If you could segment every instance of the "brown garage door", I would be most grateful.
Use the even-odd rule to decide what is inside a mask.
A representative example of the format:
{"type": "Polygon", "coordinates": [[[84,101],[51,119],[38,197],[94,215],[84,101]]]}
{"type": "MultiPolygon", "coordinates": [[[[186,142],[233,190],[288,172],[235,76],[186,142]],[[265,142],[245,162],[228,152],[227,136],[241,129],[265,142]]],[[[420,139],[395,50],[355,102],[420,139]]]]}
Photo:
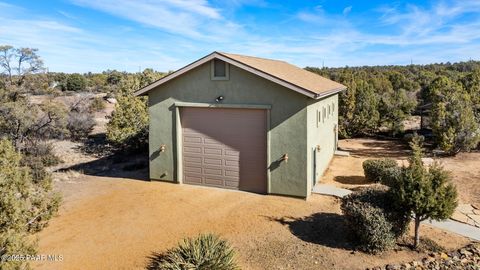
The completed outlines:
{"type": "Polygon", "coordinates": [[[266,111],[257,109],[194,108],[186,107],[181,109],[181,120],[183,135],[183,178],[184,183],[244,190],[259,193],[267,193],[266,166],[266,111]]]}

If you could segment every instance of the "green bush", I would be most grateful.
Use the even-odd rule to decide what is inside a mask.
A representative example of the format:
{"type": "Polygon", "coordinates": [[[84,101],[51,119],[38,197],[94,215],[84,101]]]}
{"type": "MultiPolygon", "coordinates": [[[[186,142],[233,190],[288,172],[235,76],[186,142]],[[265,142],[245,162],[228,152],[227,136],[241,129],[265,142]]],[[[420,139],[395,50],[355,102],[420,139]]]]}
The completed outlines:
{"type": "MultiPolygon", "coordinates": [[[[52,192],[51,182],[51,178],[48,176],[37,182],[32,177],[30,168],[21,164],[22,155],[16,151],[11,142],[5,139],[0,139],[0,246],[0,257],[4,255],[21,254],[35,254],[35,244],[31,235],[40,230],[47,225],[48,221],[58,210],[60,202],[60,198],[58,194],[52,192]]],[[[0,269],[28,269],[28,263],[21,261],[10,261],[6,262],[0,262],[0,269]]]]}
{"type": "Polygon", "coordinates": [[[378,188],[374,189],[371,188],[355,192],[343,198],[342,197],[341,209],[346,218],[347,224],[350,229],[350,233],[358,248],[369,253],[378,253],[392,248],[395,244],[397,238],[401,236],[407,231],[409,219],[401,211],[397,211],[391,203],[387,190],[378,188]]]}
{"type": "Polygon", "coordinates": [[[103,110],[107,107],[106,106],[104,102],[103,98],[99,97],[95,97],[92,101],[89,106],[89,111],[93,113],[94,112],[98,112],[103,110]]]}
{"type": "Polygon", "coordinates": [[[66,80],[66,90],[69,91],[84,91],[87,85],[87,81],[86,81],[85,77],[80,74],[73,73],[75,74],[69,74],[66,80]]]}
{"type": "Polygon", "coordinates": [[[110,120],[107,124],[107,131],[106,133],[108,141],[118,148],[125,150],[140,151],[147,148],[148,144],[148,116],[146,99],[135,97],[130,94],[128,95],[117,95],[117,102],[115,105],[115,109],[111,116],[110,120]]]}
{"type": "Polygon", "coordinates": [[[375,182],[383,182],[384,178],[389,177],[389,169],[394,168],[398,168],[396,161],[392,159],[385,158],[383,159],[369,159],[364,161],[362,165],[364,171],[365,177],[368,181],[375,182]]]}
{"type": "Polygon", "coordinates": [[[148,269],[170,270],[188,270],[192,269],[203,270],[228,270],[239,269],[234,259],[234,251],[230,246],[227,241],[222,239],[215,235],[211,234],[203,234],[195,238],[188,238],[183,240],[178,247],[169,250],[154,259],[148,269]]]}

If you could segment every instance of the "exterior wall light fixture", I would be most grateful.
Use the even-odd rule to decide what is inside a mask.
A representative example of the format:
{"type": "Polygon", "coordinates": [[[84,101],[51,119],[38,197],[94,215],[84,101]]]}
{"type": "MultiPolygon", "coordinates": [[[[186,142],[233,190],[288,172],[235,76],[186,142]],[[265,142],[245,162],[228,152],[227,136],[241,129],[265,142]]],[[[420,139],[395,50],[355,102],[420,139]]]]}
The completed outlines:
{"type": "Polygon", "coordinates": [[[218,96],[215,100],[218,104],[219,102],[223,101],[224,97],[222,96],[218,96]]]}

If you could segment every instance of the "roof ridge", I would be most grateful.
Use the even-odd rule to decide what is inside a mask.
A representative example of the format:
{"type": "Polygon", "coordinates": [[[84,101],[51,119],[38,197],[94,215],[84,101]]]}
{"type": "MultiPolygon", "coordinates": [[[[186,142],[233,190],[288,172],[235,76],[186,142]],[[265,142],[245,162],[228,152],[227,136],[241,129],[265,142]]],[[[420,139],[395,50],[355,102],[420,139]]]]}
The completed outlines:
{"type": "Polygon", "coordinates": [[[215,51],[216,53],[221,54],[225,56],[231,55],[244,57],[253,58],[264,60],[267,60],[275,62],[282,62],[293,66],[295,66],[291,64],[284,60],[271,59],[271,58],[260,57],[247,55],[234,53],[223,52],[219,51],[215,51]]]}

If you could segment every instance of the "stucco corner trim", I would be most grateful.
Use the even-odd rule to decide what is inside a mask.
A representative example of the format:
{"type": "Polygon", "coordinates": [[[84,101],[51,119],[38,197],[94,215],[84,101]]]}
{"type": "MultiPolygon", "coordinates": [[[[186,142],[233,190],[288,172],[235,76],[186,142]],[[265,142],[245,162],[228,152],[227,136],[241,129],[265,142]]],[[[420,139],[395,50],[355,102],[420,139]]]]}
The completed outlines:
{"type": "Polygon", "coordinates": [[[176,107],[194,107],[215,108],[232,108],[253,109],[268,109],[268,110],[272,108],[272,106],[267,104],[232,104],[212,103],[201,103],[181,102],[175,102],[174,105],[176,107]]]}

